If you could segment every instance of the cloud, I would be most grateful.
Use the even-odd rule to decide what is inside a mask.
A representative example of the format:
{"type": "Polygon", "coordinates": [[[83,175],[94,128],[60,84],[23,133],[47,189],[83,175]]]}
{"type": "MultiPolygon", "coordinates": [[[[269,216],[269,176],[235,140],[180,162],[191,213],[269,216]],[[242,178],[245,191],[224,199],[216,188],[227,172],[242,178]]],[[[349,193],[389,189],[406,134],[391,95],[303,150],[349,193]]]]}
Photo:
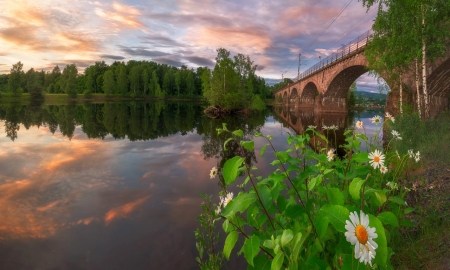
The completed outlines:
{"type": "Polygon", "coordinates": [[[146,197],[141,198],[134,201],[118,207],[116,207],[108,211],[105,216],[104,220],[106,224],[110,223],[112,220],[125,217],[131,212],[141,205],[150,198],[150,196],[146,196],[146,197]]]}
{"type": "Polygon", "coordinates": [[[158,63],[165,64],[176,67],[180,67],[186,63],[180,62],[182,61],[175,60],[170,57],[156,57],[152,59],[152,60],[158,63]]]}
{"type": "Polygon", "coordinates": [[[156,47],[178,47],[178,48],[187,46],[188,45],[179,42],[171,38],[161,35],[157,34],[154,34],[145,36],[138,37],[143,40],[145,40],[141,43],[147,44],[151,44],[155,46],[156,47]]]}
{"type": "Polygon", "coordinates": [[[164,56],[170,54],[161,51],[151,50],[141,47],[129,47],[121,46],[119,45],[121,51],[128,54],[129,55],[133,56],[152,57],[164,56]]]}
{"type": "Polygon", "coordinates": [[[99,7],[95,8],[95,14],[104,19],[120,25],[120,27],[132,28],[136,28],[145,27],[145,26],[138,18],[141,13],[139,10],[132,6],[124,5],[120,4],[116,2],[112,2],[114,3],[109,7],[104,9],[99,7]]]}
{"type": "Polygon", "coordinates": [[[119,60],[123,60],[127,58],[126,57],[115,55],[105,54],[103,54],[99,56],[103,59],[106,59],[119,60]]]}
{"type": "Polygon", "coordinates": [[[196,56],[187,56],[183,58],[187,60],[189,60],[188,61],[197,65],[200,66],[214,67],[215,64],[216,63],[211,60],[207,58],[196,56]]]}

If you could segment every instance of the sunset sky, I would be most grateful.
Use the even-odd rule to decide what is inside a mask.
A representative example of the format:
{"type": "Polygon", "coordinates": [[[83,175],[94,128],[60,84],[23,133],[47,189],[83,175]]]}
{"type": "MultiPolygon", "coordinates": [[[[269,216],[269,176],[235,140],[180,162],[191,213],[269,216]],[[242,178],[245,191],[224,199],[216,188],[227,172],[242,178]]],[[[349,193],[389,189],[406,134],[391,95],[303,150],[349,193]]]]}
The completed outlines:
{"type": "MultiPolygon", "coordinates": [[[[58,65],[62,68],[67,64],[75,63],[80,71],[97,61],[103,60],[110,65],[113,61],[144,60],[153,61],[179,67],[185,65],[192,69],[201,66],[213,67],[217,48],[224,47],[233,54],[240,53],[248,55],[258,66],[257,74],[271,81],[280,80],[282,75],[292,78],[297,75],[298,61],[298,54],[303,53],[301,71],[318,62],[319,56],[324,57],[371,28],[376,10],[372,9],[367,12],[361,2],[349,0],[302,0],[264,1],[250,0],[246,1],[226,0],[180,0],[148,1],[139,0],[101,1],[74,0],[68,1],[44,0],[37,1],[25,0],[1,0],[0,11],[0,73],[9,73],[12,64],[22,60],[25,71],[31,68],[48,70],[58,65]]],[[[377,85],[373,79],[363,75],[358,82],[358,88],[377,85]]]]}

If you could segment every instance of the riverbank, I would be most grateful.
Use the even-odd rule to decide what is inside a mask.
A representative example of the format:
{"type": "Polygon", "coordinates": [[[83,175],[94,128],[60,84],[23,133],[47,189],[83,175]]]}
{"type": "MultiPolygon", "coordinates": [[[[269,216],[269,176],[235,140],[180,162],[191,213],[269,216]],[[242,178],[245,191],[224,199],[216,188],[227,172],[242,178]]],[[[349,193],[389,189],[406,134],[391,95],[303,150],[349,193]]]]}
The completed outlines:
{"type": "Polygon", "coordinates": [[[392,260],[395,269],[450,269],[450,229],[450,203],[450,143],[450,112],[443,112],[438,118],[425,121],[421,121],[416,114],[407,114],[397,117],[393,128],[401,132],[403,139],[397,144],[398,152],[403,153],[409,149],[420,151],[421,157],[420,165],[408,172],[400,182],[400,186],[412,189],[405,198],[408,205],[416,210],[408,215],[409,219],[415,227],[401,227],[399,235],[392,235],[394,252],[392,260]]]}

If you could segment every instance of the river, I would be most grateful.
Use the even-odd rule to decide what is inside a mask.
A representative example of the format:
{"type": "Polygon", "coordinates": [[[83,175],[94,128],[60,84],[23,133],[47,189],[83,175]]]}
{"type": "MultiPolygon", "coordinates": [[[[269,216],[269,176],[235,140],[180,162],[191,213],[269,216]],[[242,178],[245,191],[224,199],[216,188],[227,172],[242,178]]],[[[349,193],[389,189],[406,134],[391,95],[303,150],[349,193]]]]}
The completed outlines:
{"type": "MultiPolygon", "coordinates": [[[[274,136],[273,143],[276,149],[285,150],[288,133],[295,133],[291,123],[283,122],[285,111],[271,108],[251,116],[240,116],[223,119],[211,119],[203,114],[204,105],[190,102],[155,103],[133,102],[114,102],[58,105],[34,104],[24,105],[12,103],[0,105],[0,269],[197,269],[194,231],[200,224],[195,220],[201,212],[201,192],[215,196],[215,204],[219,201],[217,194],[221,189],[217,179],[210,179],[209,174],[212,167],[219,166],[237,153],[233,147],[224,153],[223,146],[226,137],[217,135],[216,131],[225,121],[230,130],[241,128],[249,139],[256,130],[274,136]]],[[[367,132],[373,132],[369,118],[382,112],[365,112],[348,116],[315,116],[307,113],[317,123],[333,124],[334,119],[340,119],[340,131],[351,125],[358,119],[364,122],[367,132]]],[[[260,137],[255,140],[256,151],[248,155],[262,176],[274,169],[269,163],[275,158],[269,149],[263,158],[259,158],[259,150],[265,143],[260,137]]],[[[234,255],[228,265],[229,269],[241,268],[244,258],[234,255]]]]}

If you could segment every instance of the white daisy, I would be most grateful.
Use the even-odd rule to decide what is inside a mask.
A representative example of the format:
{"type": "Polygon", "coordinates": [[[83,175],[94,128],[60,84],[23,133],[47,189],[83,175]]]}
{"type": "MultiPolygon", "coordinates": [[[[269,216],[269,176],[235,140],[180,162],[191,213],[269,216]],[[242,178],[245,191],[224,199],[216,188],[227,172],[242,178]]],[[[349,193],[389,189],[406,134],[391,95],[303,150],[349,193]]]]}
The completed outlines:
{"type": "Polygon", "coordinates": [[[402,138],[398,132],[394,130],[391,131],[391,132],[394,138],[400,140],[402,140],[402,138]]]}
{"type": "Polygon", "coordinates": [[[330,163],[331,159],[332,161],[335,155],[334,153],[335,151],[335,149],[330,149],[327,153],[327,158],[330,163]]]}
{"type": "Polygon", "coordinates": [[[335,125],[333,125],[329,127],[329,129],[336,130],[338,130],[338,127],[335,125]]]}
{"type": "Polygon", "coordinates": [[[211,169],[210,174],[210,179],[212,179],[216,177],[218,170],[215,166],[211,169]]]}
{"type": "Polygon", "coordinates": [[[414,153],[412,149],[409,149],[407,152],[410,158],[414,158],[414,153]]]}
{"type": "Polygon", "coordinates": [[[358,121],[356,122],[356,126],[358,129],[362,129],[363,127],[363,122],[362,121],[358,121]]]}
{"type": "Polygon", "coordinates": [[[382,165],[380,168],[381,173],[385,174],[388,170],[385,166],[382,165]]]}
{"type": "Polygon", "coordinates": [[[316,129],[316,126],[310,125],[307,127],[311,129],[316,129]]]}
{"type": "Polygon", "coordinates": [[[370,161],[369,162],[374,169],[378,168],[378,166],[384,166],[384,162],[385,156],[379,150],[375,150],[375,151],[370,153],[368,157],[369,157],[370,161]]]}
{"type": "Polygon", "coordinates": [[[218,215],[221,213],[221,209],[220,204],[215,211],[215,214],[218,215]]]}
{"type": "Polygon", "coordinates": [[[347,219],[345,227],[348,232],[345,232],[346,240],[356,247],[354,249],[355,257],[362,263],[369,263],[372,267],[372,260],[376,255],[376,251],[375,251],[378,246],[376,242],[373,239],[378,237],[377,233],[375,228],[369,227],[369,217],[362,211],[360,211],[360,219],[358,215],[356,211],[350,213],[350,221],[347,219]]]}
{"type": "Polygon", "coordinates": [[[386,120],[391,120],[394,124],[395,120],[395,119],[390,113],[386,112],[385,117],[386,120]]]}
{"type": "Polygon", "coordinates": [[[324,126],[323,124],[322,129],[325,130],[329,129],[329,127],[325,125],[324,126]]]}
{"type": "Polygon", "coordinates": [[[420,159],[420,153],[418,150],[414,157],[416,162],[418,162],[420,159]]]}
{"type": "Polygon", "coordinates": [[[377,115],[372,118],[369,119],[373,122],[371,123],[373,123],[377,125],[381,122],[381,117],[377,115]]]}
{"type": "Polygon", "coordinates": [[[223,207],[226,207],[229,202],[233,199],[233,192],[228,193],[225,197],[222,197],[222,201],[223,207]]]}

